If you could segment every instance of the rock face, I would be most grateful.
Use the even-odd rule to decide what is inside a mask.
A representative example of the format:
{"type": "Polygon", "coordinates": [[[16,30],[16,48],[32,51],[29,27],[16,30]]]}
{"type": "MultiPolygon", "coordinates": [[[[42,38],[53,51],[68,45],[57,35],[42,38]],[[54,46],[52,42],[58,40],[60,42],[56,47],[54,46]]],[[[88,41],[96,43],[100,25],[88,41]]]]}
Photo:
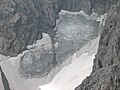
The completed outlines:
{"type": "Polygon", "coordinates": [[[111,0],[106,0],[108,1],[100,0],[77,0],[1,0],[0,3],[0,53],[7,56],[9,55],[11,56],[15,56],[25,50],[26,50],[27,45],[32,44],[38,39],[41,39],[42,37],[42,32],[49,33],[52,38],[56,35],[52,35],[53,33],[55,34],[54,29],[56,25],[56,19],[60,18],[58,14],[62,9],[72,11],[77,11],[84,10],[87,14],[91,14],[92,9],[95,9],[96,12],[101,14],[106,12],[109,8],[111,4],[111,3],[115,3],[111,0]]]}
{"type": "Polygon", "coordinates": [[[100,39],[98,52],[94,60],[94,63],[93,70],[90,76],[85,79],[80,86],[79,86],[74,90],[120,90],[120,50],[120,27],[120,3],[119,1],[116,5],[112,5],[114,6],[110,9],[108,17],[105,24],[104,29],[101,35],[100,39]]]}
{"type": "Polygon", "coordinates": [[[91,6],[91,2],[88,0],[61,0],[61,9],[69,11],[74,11],[72,12],[77,11],[83,10],[84,11],[86,12],[84,13],[91,14],[92,11],[91,6]]]}
{"type": "Polygon", "coordinates": [[[38,39],[38,19],[39,15],[37,11],[34,7],[35,7],[33,3],[30,0],[27,2],[26,3],[21,0],[14,0],[14,2],[11,0],[1,0],[0,5],[0,23],[0,43],[0,53],[6,55],[15,56],[19,53],[26,49],[27,44],[31,44],[36,40],[38,39]]]}
{"type": "MultiPolygon", "coordinates": [[[[119,90],[120,88],[120,62],[119,64],[120,58],[120,52],[119,54],[120,46],[120,29],[119,31],[120,23],[120,3],[117,3],[118,0],[0,0],[0,54],[6,55],[15,56],[22,52],[22,51],[26,50],[27,45],[32,44],[38,39],[42,39],[42,33],[44,32],[49,34],[51,38],[53,44],[55,35],[54,29],[56,25],[56,21],[59,17],[58,13],[63,9],[66,10],[73,11],[77,11],[84,10],[87,14],[91,14],[92,9],[94,9],[98,14],[102,14],[106,12],[110,13],[109,14],[107,21],[100,39],[100,42],[98,52],[94,61],[93,71],[90,76],[85,79],[81,85],[76,88],[76,90],[119,90]],[[115,4],[117,5],[112,5],[115,4]]],[[[25,54],[22,58],[20,63],[21,67],[21,71],[25,77],[30,77],[40,75],[39,73],[41,73],[45,69],[45,73],[52,69],[54,66],[54,59],[57,60],[55,56],[48,51],[40,49],[36,53],[43,52],[37,56],[39,57],[34,56],[36,55],[34,51],[25,54]],[[46,67],[48,64],[50,68],[41,68],[42,66],[41,62],[45,62],[43,61],[44,59],[47,63],[46,67]],[[30,57],[32,64],[30,63],[26,65],[27,59],[26,61],[26,57],[30,57]],[[43,57],[47,57],[46,59],[43,57]],[[50,63],[48,62],[52,62],[52,64],[50,63]],[[27,68],[30,67],[32,68],[27,68]]],[[[49,51],[53,51],[56,52],[60,49],[58,49],[54,51],[54,47],[52,44],[52,50],[49,51]]],[[[61,57],[61,52],[58,52],[59,54],[57,58],[61,57]]],[[[62,53],[63,57],[67,54],[62,53]]],[[[62,42],[66,42],[64,39],[62,42]]],[[[66,44],[62,44],[66,46],[68,45],[66,44]]],[[[62,34],[65,35],[64,31],[62,34]]],[[[65,52],[65,53],[69,51],[69,50],[65,52]]],[[[70,43],[71,45],[71,42],[67,42],[70,43]]],[[[62,48],[63,49],[66,47],[62,48]]]]}
{"type": "Polygon", "coordinates": [[[103,14],[109,11],[111,7],[111,5],[116,4],[114,3],[118,3],[116,2],[120,0],[90,0],[92,9],[94,9],[96,13],[101,14],[103,14]]]}
{"type": "MultiPolygon", "coordinates": [[[[53,30],[56,24],[56,19],[58,18],[58,14],[62,7],[65,9],[67,8],[67,9],[71,10],[71,8],[69,9],[69,7],[63,7],[62,2],[61,0],[24,0],[1,0],[0,3],[0,53],[4,55],[16,56],[18,54],[24,50],[25,50],[27,45],[29,44],[33,44],[38,38],[42,38],[41,34],[43,33],[41,32],[50,33],[54,33],[53,30]]],[[[81,10],[79,9],[74,9],[74,11],[77,10],[81,10]]]]}
{"type": "MultiPolygon", "coordinates": [[[[9,83],[0,65],[0,69],[1,77],[3,82],[4,90],[11,90],[9,84],[9,83]]],[[[1,88],[2,90],[2,87],[1,88]]]]}

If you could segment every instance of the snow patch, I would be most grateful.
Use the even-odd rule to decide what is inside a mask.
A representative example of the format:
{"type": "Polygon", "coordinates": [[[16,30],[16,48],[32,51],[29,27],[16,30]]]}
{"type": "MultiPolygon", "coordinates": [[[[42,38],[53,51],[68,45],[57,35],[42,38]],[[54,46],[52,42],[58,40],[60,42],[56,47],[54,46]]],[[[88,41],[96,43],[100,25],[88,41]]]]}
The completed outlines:
{"type": "Polygon", "coordinates": [[[36,48],[41,46],[45,46],[47,49],[51,43],[51,39],[49,35],[44,33],[43,34],[42,33],[43,37],[41,40],[37,40],[37,42],[36,43],[32,45],[28,45],[27,47],[28,49],[35,48],[36,46],[36,48]]]}
{"type": "Polygon", "coordinates": [[[40,90],[74,90],[84,79],[85,78],[90,75],[91,71],[92,73],[93,60],[95,57],[96,52],[97,54],[97,50],[99,39],[99,38],[96,39],[91,41],[86,45],[78,52],[74,54],[72,59],[71,64],[70,64],[67,66],[63,67],[63,68],[55,77],[52,81],[52,82],[46,85],[40,86],[39,85],[40,90]],[[89,52],[94,52],[90,54],[89,53],[89,52]],[[97,48],[94,48],[95,47],[97,48]]]}
{"type": "MultiPolygon", "coordinates": [[[[47,77],[41,78],[26,79],[22,77],[21,78],[19,71],[19,63],[21,58],[26,52],[33,51],[40,48],[51,48],[51,37],[50,39],[49,35],[45,34],[43,34],[43,38],[42,40],[38,40],[36,44],[30,45],[27,47],[30,49],[23,52],[16,57],[9,57],[11,56],[6,57],[2,55],[0,55],[0,62],[1,60],[0,64],[6,77],[7,78],[11,89],[14,90],[36,90],[36,86],[37,87],[40,85],[46,83],[44,82],[49,82],[49,78],[50,79],[52,78],[48,76],[49,77],[47,81],[46,78],[47,77]]],[[[0,90],[1,90],[1,77],[0,79],[0,90]]],[[[3,88],[2,90],[4,90],[3,88]]]]}
{"type": "MultiPolygon", "coordinates": [[[[47,48],[51,48],[51,39],[49,35],[45,34],[43,34],[43,39],[36,42],[36,44],[30,45],[26,48],[30,49],[26,51],[21,54],[20,54],[16,57],[6,57],[2,55],[0,55],[0,64],[9,82],[10,86],[12,90],[49,90],[74,90],[74,88],[80,84],[85,77],[89,75],[92,70],[93,62],[93,60],[97,51],[98,46],[99,38],[96,39],[91,41],[80,50],[77,52],[72,56],[72,60],[70,64],[67,61],[67,65],[66,63],[63,64],[66,65],[62,69],[54,78],[51,83],[41,86],[41,82],[43,85],[47,80],[47,78],[50,78],[51,80],[51,76],[45,77],[41,79],[39,78],[30,79],[26,79],[21,77],[18,70],[19,68],[19,63],[20,59],[25,53],[31,51],[29,50],[34,50],[42,47],[47,48]]],[[[103,20],[106,16],[107,15],[98,17],[99,16],[95,13],[94,13],[90,16],[86,14],[82,11],[78,12],[71,12],[62,10],[60,13],[62,15],[68,14],[75,15],[81,15],[85,18],[89,20],[96,20],[104,24],[103,21],[103,20]]],[[[58,47],[58,43],[57,42],[55,46],[58,47]]],[[[50,81],[49,79],[48,82],[50,81]]]]}
{"type": "Polygon", "coordinates": [[[90,15],[87,14],[82,10],[78,12],[72,12],[64,10],[60,10],[62,11],[58,14],[61,16],[64,15],[72,15],[70,16],[78,15],[79,16],[80,15],[84,17],[85,19],[90,20],[98,20],[96,19],[100,16],[98,14],[93,11],[95,10],[92,10],[92,14],[90,15]]]}
{"type": "Polygon", "coordinates": [[[98,49],[93,47],[98,47],[99,38],[98,40],[98,38],[94,40],[90,42],[86,45],[78,52],[77,52],[72,56],[72,60],[70,64],[67,63],[69,62],[66,62],[70,60],[69,57],[64,64],[65,65],[59,73],[57,74],[56,75],[50,84],[47,84],[42,86],[40,85],[46,83],[44,82],[49,82],[51,79],[51,74],[47,77],[41,78],[43,79],[38,78],[30,79],[26,79],[21,77],[18,70],[19,68],[19,64],[20,58],[27,52],[31,50],[28,50],[20,54],[16,57],[12,57],[7,59],[7,60],[1,62],[0,64],[9,82],[11,89],[16,90],[74,90],[74,88],[80,84],[85,77],[89,75],[92,70],[93,60],[95,56],[97,50],[98,49]],[[90,54],[88,53],[92,51],[94,53],[90,54]],[[90,48],[92,49],[87,49],[90,48]],[[79,53],[82,52],[81,54],[79,53]],[[78,55],[80,56],[77,56],[78,55]]]}

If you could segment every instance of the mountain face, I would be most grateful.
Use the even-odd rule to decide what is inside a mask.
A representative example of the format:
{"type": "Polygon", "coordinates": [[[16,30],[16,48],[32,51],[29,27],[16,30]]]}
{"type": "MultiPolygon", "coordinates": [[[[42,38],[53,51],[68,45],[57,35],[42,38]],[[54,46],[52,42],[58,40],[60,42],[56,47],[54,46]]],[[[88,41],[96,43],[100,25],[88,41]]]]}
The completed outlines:
{"type": "Polygon", "coordinates": [[[120,23],[120,2],[119,2],[115,5],[113,5],[113,6],[109,12],[108,18],[107,19],[102,33],[100,38],[98,52],[94,60],[94,63],[93,70],[90,76],[85,79],[80,86],[79,86],[74,90],[120,90],[120,62],[119,64],[120,56],[120,51],[119,53],[120,47],[120,29],[119,31],[120,23]]]}
{"type": "MultiPolygon", "coordinates": [[[[99,32],[99,27],[98,29],[99,23],[99,22],[92,20],[87,19],[81,14],[83,13],[74,13],[62,10],[60,13],[60,18],[57,20],[55,29],[54,29],[56,32],[56,34],[54,38],[54,42],[52,44],[52,38],[51,40],[49,36],[49,40],[46,38],[47,39],[46,41],[50,41],[49,43],[45,43],[42,45],[40,46],[40,44],[42,44],[42,42],[39,44],[38,44],[39,46],[31,48],[31,51],[28,52],[23,55],[20,61],[20,74],[24,76],[26,78],[34,78],[43,77],[47,75],[53,68],[62,64],[63,62],[77,51],[85,44],[91,40],[96,38],[98,36],[99,32]]],[[[45,36],[40,41],[45,41],[45,36]]],[[[89,15],[88,17],[90,18],[89,15]]]]}
{"type": "Polygon", "coordinates": [[[56,1],[52,0],[53,1],[45,0],[9,0],[1,0],[0,3],[0,22],[1,20],[0,27],[0,43],[0,53],[4,55],[16,56],[18,54],[24,50],[25,50],[27,45],[30,44],[34,43],[38,38],[42,38],[41,33],[50,31],[49,32],[53,31],[53,29],[55,25],[56,17],[56,13],[57,15],[59,10],[57,3],[56,5],[56,1]],[[52,4],[55,3],[55,5],[52,4]],[[54,11],[53,9],[54,6],[54,11]]]}
{"type": "Polygon", "coordinates": [[[97,0],[99,1],[94,0],[88,1],[90,0],[1,0],[0,3],[0,53],[4,55],[16,56],[18,54],[25,50],[26,50],[27,45],[32,44],[38,39],[40,39],[42,38],[42,34],[43,32],[51,34],[49,35],[54,38],[55,35],[52,35],[53,33],[55,34],[54,29],[56,25],[56,21],[59,17],[58,13],[62,10],[62,9],[72,11],[77,11],[84,10],[87,14],[91,14],[92,9],[95,9],[96,12],[102,14],[106,12],[109,8],[112,2],[112,5],[114,2],[110,0],[105,1],[103,0],[97,0]]]}
{"type": "MultiPolygon", "coordinates": [[[[42,33],[48,33],[51,39],[51,49],[47,50],[42,49],[41,57],[36,57],[36,53],[33,52],[35,51],[28,52],[30,53],[25,53],[25,55],[20,58],[20,72],[25,78],[38,77],[41,73],[41,72],[45,74],[51,70],[56,64],[56,59],[59,63],[67,57],[67,55],[70,55],[74,53],[74,48],[66,47],[70,45],[72,40],[75,45],[79,46],[79,42],[77,43],[75,42],[76,38],[71,38],[69,35],[71,34],[66,34],[63,29],[59,27],[55,31],[57,24],[59,24],[61,27],[64,25],[64,21],[62,24],[61,22],[63,19],[67,20],[71,17],[64,17],[64,15],[62,19],[59,13],[62,9],[70,11],[78,11],[82,10],[86,13],[90,15],[92,13],[92,9],[94,9],[94,11],[100,15],[105,13],[109,13],[102,33],[100,38],[100,42],[98,52],[95,58],[94,63],[93,70],[90,76],[85,79],[82,84],[75,89],[76,90],[119,90],[120,88],[120,77],[119,73],[120,69],[119,60],[120,55],[119,54],[119,26],[120,10],[119,12],[120,3],[117,3],[118,0],[1,0],[0,3],[0,54],[2,54],[6,56],[16,56],[20,53],[27,49],[27,45],[30,45],[34,43],[39,39],[42,39],[43,37],[42,33]],[[60,40],[59,42],[60,47],[55,49],[56,37],[60,40]],[[25,59],[29,57],[31,61],[34,60],[32,63],[27,63],[26,65],[27,59],[25,59]],[[60,18],[61,20],[59,23],[55,22],[60,18]],[[66,55],[67,52],[73,50],[72,53],[70,53],[66,55]],[[45,67],[43,66],[42,66],[41,62],[45,63],[45,67]],[[64,50],[67,49],[67,51],[63,52],[59,50],[64,50]],[[64,39],[64,37],[68,39],[68,43],[66,39],[64,39]],[[59,60],[61,59],[58,60],[59,57],[63,59],[59,60]],[[44,57],[48,57],[45,60],[44,57]],[[30,68],[26,67],[28,66],[32,67],[30,68]],[[39,71],[38,68],[42,68],[39,71]],[[46,68],[46,71],[42,71],[45,69],[46,68]],[[70,38],[71,41],[69,41],[70,38]],[[45,61],[42,60],[44,59],[45,61]]],[[[79,32],[74,31],[76,32],[72,32],[71,36],[73,36],[79,32]]],[[[74,24],[79,22],[79,19],[77,22],[71,23],[72,22],[68,23],[74,25],[74,24]]],[[[41,49],[40,48],[37,52],[37,53],[41,53],[41,49]]],[[[74,20],[72,19],[71,21],[76,21],[76,19],[74,20]]],[[[86,24],[89,26],[91,24],[86,24]]],[[[82,31],[81,35],[84,33],[82,31]]],[[[86,21],[88,22],[90,23],[90,21],[86,21]]],[[[77,38],[78,42],[79,38],[77,38]]],[[[69,28],[65,29],[68,30],[69,28]]],[[[96,28],[96,26],[93,27],[96,28]]]]}

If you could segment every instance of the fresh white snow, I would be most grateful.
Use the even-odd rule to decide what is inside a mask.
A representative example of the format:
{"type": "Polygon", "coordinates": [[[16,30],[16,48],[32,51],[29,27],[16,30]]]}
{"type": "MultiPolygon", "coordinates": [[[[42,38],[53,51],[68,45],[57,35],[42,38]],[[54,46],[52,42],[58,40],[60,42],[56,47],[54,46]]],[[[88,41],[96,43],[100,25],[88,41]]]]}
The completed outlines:
{"type": "MultiPolygon", "coordinates": [[[[19,63],[20,59],[25,53],[30,51],[33,50],[43,47],[41,48],[50,48],[51,46],[51,40],[49,36],[49,35],[43,33],[43,39],[37,41],[37,43],[33,45],[30,45],[27,47],[31,50],[28,50],[24,52],[21,54],[20,54],[16,57],[6,57],[2,55],[0,55],[1,59],[0,60],[1,61],[0,64],[2,68],[4,73],[7,78],[10,85],[10,88],[13,90],[36,90],[36,86],[37,87],[42,84],[42,83],[47,82],[46,77],[45,77],[41,79],[37,78],[31,79],[26,79],[20,76],[19,71],[19,63]],[[32,49],[29,48],[34,48],[32,49]]],[[[1,76],[0,79],[0,90],[3,90],[1,84],[2,86],[1,81],[1,76]]]]}
{"type": "Polygon", "coordinates": [[[27,48],[29,49],[33,48],[37,48],[38,49],[37,47],[44,46],[47,48],[49,47],[47,46],[51,47],[51,39],[49,35],[44,33],[43,34],[42,33],[43,37],[41,40],[37,40],[37,42],[36,43],[32,45],[28,45],[27,48]]]}
{"type": "Polygon", "coordinates": [[[85,78],[86,77],[91,73],[93,64],[93,60],[95,57],[95,53],[96,55],[99,39],[100,38],[98,38],[94,40],[89,42],[88,44],[84,46],[81,50],[74,54],[72,59],[71,64],[68,64],[70,65],[64,67],[55,77],[52,81],[52,82],[46,85],[40,86],[38,87],[42,89],[40,90],[74,90],[85,78]]]}
{"type": "Polygon", "coordinates": [[[42,89],[40,90],[51,90],[48,88],[53,88],[53,90],[74,90],[76,86],[77,87],[85,77],[89,75],[92,69],[93,61],[95,54],[94,54],[90,56],[86,55],[88,54],[86,53],[82,55],[78,58],[73,58],[75,59],[69,66],[65,66],[57,75],[50,84],[43,86],[39,87],[42,89]]]}
{"type": "MultiPolygon", "coordinates": [[[[18,72],[19,66],[19,61],[21,57],[24,54],[21,54],[16,57],[12,57],[0,63],[1,66],[9,82],[10,86],[12,90],[40,90],[41,87],[41,90],[74,90],[75,87],[79,85],[84,78],[89,75],[92,70],[93,61],[95,54],[96,54],[99,40],[98,38],[96,39],[91,41],[87,44],[79,51],[74,54],[71,63],[69,65],[63,64],[65,65],[61,71],[56,75],[50,84],[45,85],[41,86],[42,83],[47,82],[46,77],[42,79],[36,78],[32,79],[28,79],[22,78],[19,74],[19,70],[18,72]]],[[[4,90],[5,89],[0,89],[0,90],[4,90]]],[[[50,77],[48,76],[48,78],[52,78],[50,77]]]]}
{"type": "Polygon", "coordinates": [[[84,17],[85,19],[90,20],[98,20],[96,19],[100,16],[98,14],[93,11],[95,10],[92,10],[92,14],[90,15],[86,14],[82,9],[80,12],[72,12],[64,10],[60,10],[62,11],[58,14],[61,16],[62,15],[73,15],[71,16],[76,15],[80,15],[84,17]]]}
{"type": "MultiPolygon", "coordinates": [[[[29,50],[34,50],[42,47],[47,48],[51,48],[51,40],[48,34],[43,34],[43,38],[42,40],[38,40],[36,44],[32,45],[30,45],[26,48],[30,49],[26,51],[21,54],[20,54],[16,57],[5,57],[2,55],[0,55],[0,64],[2,68],[4,73],[8,80],[11,88],[13,90],[74,90],[75,87],[79,85],[86,76],[89,76],[90,72],[91,74],[93,64],[93,60],[95,57],[95,55],[97,52],[98,45],[99,41],[99,37],[91,41],[83,47],[77,52],[72,56],[72,60],[69,64],[66,61],[69,61],[69,59],[64,62],[63,64],[64,66],[60,71],[60,72],[56,74],[52,81],[51,80],[52,74],[51,74],[47,77],[45,77],[41,79],[40,78],[28,79],[22,78],[19,73],[19,63],[20,59],[24,54],[25,53],[31,51],[29,50]],[[40,85],[50,81],[52,82],[48,83],[50,84],[40,85]]],[[[106,17],[104,16],[98,17],[97,14],[94,13],[90,16],[84,13],[83,11],[79,12],[73,13],[66,11],[61,11],[63,12],[59,14],[82,14],[85,18],[93,20],[97,20],[103,23],[101,18],[106,17]]],[[[1,79],[1,76],[0,79],[0,90],[5,90],[1,87],[3,87],[1,79]]],[[[58,46],[56,42],[56,47],[58,46]]]]}

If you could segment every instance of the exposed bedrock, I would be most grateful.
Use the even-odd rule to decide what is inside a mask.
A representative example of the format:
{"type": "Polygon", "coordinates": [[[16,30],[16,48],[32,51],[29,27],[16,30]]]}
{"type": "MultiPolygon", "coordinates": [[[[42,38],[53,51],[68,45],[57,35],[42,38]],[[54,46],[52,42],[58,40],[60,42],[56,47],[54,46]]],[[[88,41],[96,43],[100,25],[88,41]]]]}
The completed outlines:
{"type": "MultiPolygon", "coordinates": [[[[16,56],[17,55],[23,51],[26,50],[27,45],[32,44],[38,39],[41,39],[42,37],[42,32],[49,33],[52,38],[54,38],[55,35],[51,35],[54,33],[55,34],[53,30],[54,29],[56,25],[56,21],[59,17],[58,13],[63,9],[66,10],[73,11],[77,11],[84,10],[87,14],[91,14],[92,8],[95,9],[96,12],[102,14],[106,12],[109,9],[110,5],[116,3],[111,0],[90,0],[92,1],[86,0],[1,0],[0,3],[0,53],[4,55],[16,56]]],[[[115,1],[117,0],[113,0],[115,1]]]]}
{"type": "Polygon", "coordinates": [[[119,31],[120,23],[120,10],[119,12],[120,7],[119,2],[117,5],[113,5],[116,4],[118,0],[0,0],[0,54],[2,54],[6,56],[10,55],[11,56],[16,56],[23,51],[27,49],[27,45],[32,44],[37,40],[42,38],[42,32],[47,33],[50,35],[52,42],[51,48],[47,49],[47,50],[43,48],[38,50],[25,53],[25,55],[21,58],[20,63],[20,72],[24,77],[29,78],[38,77],[46,75],[56,64],[59,64],[64,61],[67,57],[75,52],[83,43],[81,44],[82,40],[85,43],[89,38],[93,38],[94,33],[96,37],[96,32],[93,30],[97,30],[96,25],[91,23],[91,22],[80,16],[77,16],[73,18],[72,19],[70,15],[66,16],[60,17],[59,13],[62,9],[75,12],[75,11],[79,11],[82,10],[86,13],[90,15],[92,13],[92,9],[99,14],[103,14],[107,12],[109,13],[108,19],[107,20],[103,31],[101,36],[100,41],[98,52],[94,61],[93,71],[90,76],[85,79],[81,85],[76,88],[76,90],[119,90],[120,88],[120,68],[119,61],[120,56],[119,52],[120,48],[120,29],[119,31]],[[54,29],[57,25],[56,20],[60,18],[61,20],[57,28],[57,36],[54,30],[54,29]],[[79,29],[74,28],[73,26],[68,28],[69,27],[64,27],[65,29],[64,31],[63,26],[67,26],[68,25],[73,25],[79,29]],[[83,24],[87,26],[79,27],[79,26],[83,24]],[[86,33],[85,36],[87,37],[83,37],[84,33],[86,33]],[[74,31],[73,33],[72,29],[73,27],[74,31]],[[52,44],[56,44],[56,48],[54,45],[52,44]],[[82,23],[79,21],[83,21],[82,23]],[[89,27],[89,29],[87,28],[85,27],[89,27]],[[80,37],[79,35],[75,34],[80,34],[80,37]],[[62,21],[65,20],[64,22],[62,21]],[[82,29],[84,28],[85,30],[82,29]],[[83,32],[80,31],[85,31],[83,32]]]}
{"type": "Polygon", "coordinates": [[[107,19],[102,33],[100,38],[98,52],[94,60],[94,63],[93,70],[90,76],[85,79],[80,86],[79,86],[74,90],[120,90],[120,58],[120,26],[120,3],[119,1],[116,5],[112,5],[114,6],[110,9],[109,14],[107,19]]]}
{"type": "MultiPolygon", "coordinates": [[[[1,76],[3,83],[4,90],[11,90],[9,84],[9,83],[0,65],[0,70],[1,76]]],[[[1,88],[2,90],[2,87],[1,88]]]]}

